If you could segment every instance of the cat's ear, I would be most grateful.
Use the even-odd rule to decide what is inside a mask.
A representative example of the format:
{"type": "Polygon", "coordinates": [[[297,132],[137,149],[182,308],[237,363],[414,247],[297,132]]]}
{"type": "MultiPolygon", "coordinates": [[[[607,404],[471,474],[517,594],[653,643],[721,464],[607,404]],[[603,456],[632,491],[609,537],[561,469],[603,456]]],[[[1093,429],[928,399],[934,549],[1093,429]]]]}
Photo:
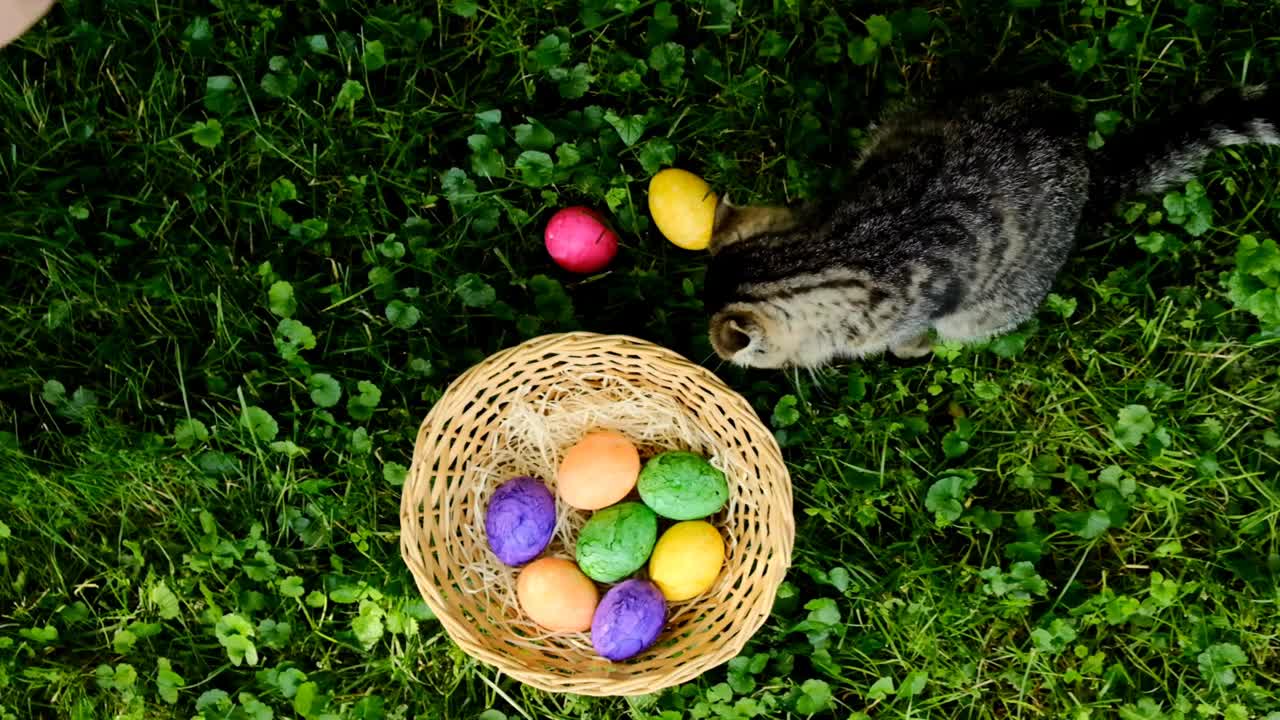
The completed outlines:
{"type": "Polygon", "coordinates": [[[739,353],[762,339],[764,332],[754,313],[748,309],[718,314],[713,317],[710,324],[710,341],[717,355],[725,360],[731,360],[739,353]]]}
{"type": "Polygon", "coordinates": [[[726,194],[718,200],[714,216],[712,234],[708,249],[711,254],[715,254],[729,245],[766,233],[787,231],[799,224],[798,216],[791,208],[771,206],[735,206],[726,194]]]}
{"type": "Polygon", "coordinates": [[[740,208],[733,204],[728,194],[724,193],[718,199],[714,214],[711,237],[708,247],[709,252],[716,253],[726,242],[726,230],[734,226],[734,217],[740,208]]]}
{"type": "Polygon", "coordinates": [[[713,234],[718,230],[727,224],[734,213],[737,211],[738,207],[734,205],[727,192],[718,198],[717,204],[715,210],[713,224],[713,234]]]}

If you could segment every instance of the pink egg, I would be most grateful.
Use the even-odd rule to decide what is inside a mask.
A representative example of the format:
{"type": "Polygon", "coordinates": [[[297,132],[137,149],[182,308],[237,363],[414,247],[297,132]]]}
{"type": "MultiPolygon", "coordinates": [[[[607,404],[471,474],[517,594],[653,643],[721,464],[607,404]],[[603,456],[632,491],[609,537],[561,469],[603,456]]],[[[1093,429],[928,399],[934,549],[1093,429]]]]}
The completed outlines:
{"type": "Polygon", "coordinates": [[[587,207],[575,206],[562,209],[552,216],[545,229],[545,242],[548,253],[556,263],[566,270],[577,273],[591,273],[603,269],[616,255],[618,247],[618,236],[610,227],[603,215],[587,207]]]}

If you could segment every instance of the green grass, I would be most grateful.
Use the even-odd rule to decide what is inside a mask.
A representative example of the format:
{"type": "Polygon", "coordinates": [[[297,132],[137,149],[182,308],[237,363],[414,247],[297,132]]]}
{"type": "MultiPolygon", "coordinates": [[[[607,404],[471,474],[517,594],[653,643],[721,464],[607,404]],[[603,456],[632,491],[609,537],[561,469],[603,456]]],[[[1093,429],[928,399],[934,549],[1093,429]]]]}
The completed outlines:
{"type": "Polygon", "coordinates": [[[67,2],[0,57],[0,279],[0,717],[34,717],[677,718],[1274,719],[1280,718],[1280,306],[1276,305],[1280,154],[1250,147],[1219,154],[1190,189],[1088,220],[1079,253],[1034,324],[983,349],[941,348],[924,362],[867,361],[817,374],[738,371],[713,361],[699,299],[703,257],[672,247],[653,230],[644,207],[647,177],[669,163],[690,168],[741,202],[810,199],[842,186],[868,120],[893,100],[971,86],[976,75],[1050,80],[1098,122],[1094,144],[1206,86],[1280,78],[1280,7],[1264,2],[1189,3],[1185,0],[938,0],[911,14],[900,3],[697,2],[387,3],[67,2]],[[418,423],[452,377],[487,354],[534,335],[573,328],[639,334],[708,364],[748,397],[776,431],[794,475],[798,529],[794,565],[771,618],[740,659],[676,690],[632,701],[559,697],[529,690],[458,652],[419,599],[398,555],[398,494],[418,423]],[[607,275],[566,277],[545,258],[540,233],[551,212],[573,202],[610,210],[625,243],[607,275]]]}

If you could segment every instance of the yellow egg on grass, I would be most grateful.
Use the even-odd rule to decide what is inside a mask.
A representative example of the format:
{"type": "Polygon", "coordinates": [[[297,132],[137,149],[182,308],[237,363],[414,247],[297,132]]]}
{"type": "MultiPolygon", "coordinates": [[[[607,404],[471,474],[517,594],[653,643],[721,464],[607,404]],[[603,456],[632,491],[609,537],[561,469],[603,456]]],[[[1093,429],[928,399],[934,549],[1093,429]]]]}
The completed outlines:
{"type": "Polygon", "coordinates": [[[704,180],[690,172],[675,168],[668,168],[654,175],[649,184],[648,195],[649,211],[660,232],[676,246],[689,250],[702,250],[707,248],[711,240],[718,197],[704,180]]]}
{"type": "Polygon", "coordinates": [[[670,527],[659,539],[652,553],[649,565],[649,576],[669,602],[677,602],[690,599],[708,590],[719,576],[725,555],[725,546],[720,532],[704,520],[680,522],[670,527]]]}

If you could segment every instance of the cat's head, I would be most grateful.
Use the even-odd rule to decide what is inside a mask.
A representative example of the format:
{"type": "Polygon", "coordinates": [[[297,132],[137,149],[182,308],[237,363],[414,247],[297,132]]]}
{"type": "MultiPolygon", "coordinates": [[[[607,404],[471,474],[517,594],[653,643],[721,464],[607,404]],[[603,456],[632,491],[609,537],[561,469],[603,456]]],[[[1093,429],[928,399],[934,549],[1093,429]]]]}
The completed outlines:
{"type": "Polygon", "coordinates": [[[824,227],[781,208],[736,208],[723,201],[717,211],[705,284],[704,307],[711,313],[708,338],[718,357],[738,365],[757,368],[820,367],[840,357],[856,356],[884,349],[883,332],[888,320],[887,293],[864,273],[841,262],[827,242],[824,227]]]}

